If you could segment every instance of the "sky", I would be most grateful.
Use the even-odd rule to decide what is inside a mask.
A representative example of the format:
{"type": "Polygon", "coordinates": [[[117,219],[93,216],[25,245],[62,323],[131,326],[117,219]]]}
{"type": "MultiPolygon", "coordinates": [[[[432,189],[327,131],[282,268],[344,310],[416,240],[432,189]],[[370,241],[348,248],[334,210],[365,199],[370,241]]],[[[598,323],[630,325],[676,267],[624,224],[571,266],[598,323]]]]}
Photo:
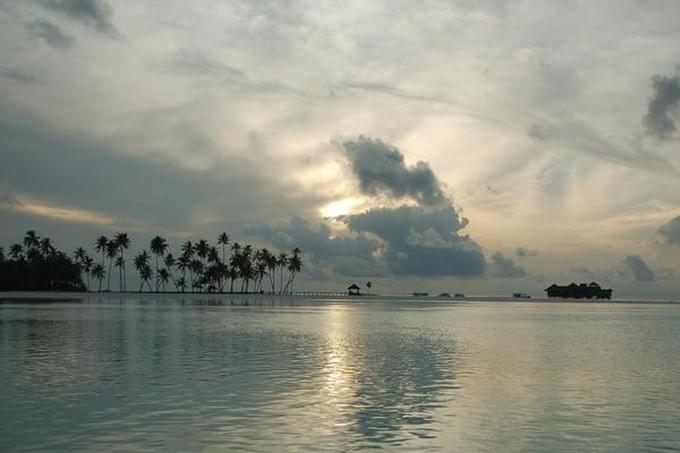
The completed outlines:
{"type": "Polygon", "coordinates": [[[421,0],[327,1],[99,0],[0,0],[0,244],[6,248],[30,229],[51,237],[60,248],[92,247],[95,237],[127,230],[137,251],[160,233],[176,248],[184,239],[215,238],[224,230],[235,240],[277,250],[301,247],[305,259],[300,288],[338,290],[353,282],[372,281],[376,292],[444,291],[495,295],[519,291],[539,295],[551,282],[598,281],[621,297],[676,298],[680,293],[680,7],[676,0],[421,0]]]}

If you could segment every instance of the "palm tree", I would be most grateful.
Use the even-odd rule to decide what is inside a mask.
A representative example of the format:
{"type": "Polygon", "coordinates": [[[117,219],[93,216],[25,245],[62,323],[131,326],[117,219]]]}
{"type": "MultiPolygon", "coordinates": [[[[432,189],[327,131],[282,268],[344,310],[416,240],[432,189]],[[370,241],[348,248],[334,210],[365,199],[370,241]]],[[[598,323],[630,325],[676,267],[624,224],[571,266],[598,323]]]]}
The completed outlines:
{"type": "Polygon", "coordinates": [[[4,250],[1,246],[0,248],[0,263],[3,263],[5,260],[4,250]]]}
{"type": "Polygon", "coordinates": [[[222,232],[218,237],[218,245],[222,245],[222,262],[226,263],[226,247],[228,244],[230,239],[226,232],[222,232]]]}
{"type": "Polygon", "coordinates": [[[262,254],[263,252],[263,258],[266,263],[269,270],[269,273],[271,285],[271,293],[274,294],[275,292],[275,276],[277,264],[277,260],[276,255],[272,253],[267,249],[263,249],[262,254]]]}
{"type": "Polygon", "coordinates": [[[300,256],[301,250],[298,248],[293,249],[293,254],[288,261],[289,278],[284,291],[290,286],[290,293],[292,293],[293,289],[294,282],[296,274],[301,270],[302,266],[302,262],[300,256]]]}
{"type": "Polygon", "coordinates": [[[135,269],[139,272],[140,276],[140,286],[139,290],[141,293],[144,282],[147,281],[148,283],[148,279],[144,280],[145,268],[149,268],[149,264],[150,256],[146,250],[142,250],[139,254],[134,257],[133,262],[135,269]]]}
{"type": "Polygon", "coordinates": [[[167,269],[165,268],[161,268],[159,272],[159,278],[162,284],[162,291],[165,292],[165,285],[167,282],[169,278],[169,274],[167,269]]]}
{"type": "Polygon", "coordinates": [[[115,261],[115,265],[119,270],[119,292],[123,292],[123,276],[124,260],[122,256],[118,255],[115,261]]]}
{"type": "Polygon", "coordinates": [[[14,244],[10,246],[9,252],[9,256],[15,261],[21,261],[24,259],[23,248],[20,244],[14,244]]]}
{"type": "Polygon", "coordinates": [[[126,290],[126,262],[124,256],[124,250],[128,249],[130,245],[130,240],[126,232],[121,232],[115,235],[114,241],[118,246],[120,253],[122,267],[121,268],[121,280],[122,290],[126,290]]]}
{"type": "Polygon", "coordinates": [[[93,259],[92,258],[88,256],[84,256],[82,262],[82,268],[86,276],[87,284],[86,286],[88,291],[90,290],[90,275],[92,271],[94,263],[93,259]]]}
{"type": "Polygon", "coordinates": [[[196,254],[201,260],[202,264],[205,264],[205,260],[209,253],[209,245],[207,241],[203,239],[202,239],[195,245],[196,254]]]}
{"type": "Polygon", "coordinates": [[[102,235],[98,237],[95,244],[96,244],[96,251],[101,253],[102,257],[101,258],[101,262],[102,266],[104,266],[105,258],[105,254],[107,249],[108,239],[107,237],[102,235]]]}
{"type": "Polygon", "coordinates": [[[86,256],[86,252],[82,247],[78,247],[74,252],[73,255],[75,260],[81,263],[86,256]]]}
{"type": "Polygon", "coordinates": [[[40,239],[39,238],[34,230],[31,230],[27,231],[25,236],[23,240],[23,243],[27,250],[36,247],[38,247],[40,243],[40,239]]]}
{"type": "Polygon", "coordinates": [[[184,283],[181,289],[183,293],[186,286],[186,271],[189,270],[190,272],[190,280],[193,280],[193,275],[192,277],[190,266],[191,260],[187,255],[183,254],[178,258],[177,262],[177,266],[182,272],[182,277],[180,278],[184,283]]]}
{"type": "Polygon", "coordinates": [[[176,291],[178,291],[177,282],[172,271],[172,269],[176,264],[176,260],[172,253],[169,253],[165,256],[164,261],[165,267],[169,275],[169,277],[175,287],[176,291]]]}
{"type": "Polygon", "coordinates": [[[158,275],[159,267],[159,257],[163,257],[168,247],[167,240],[160,236],[156,236],[151,240],[150,247],[151,253],[155,255],[156,259],[156,264],[155,268],[156,276],[156,292],[160,291],[159,290],[159,273],[158,275]]]}
{"type": "Polygon", "coordinates": [[[102,264],[96,264],[92,270],[92,274],[96,279],[97,277],[99,283],[98,290],[101,293],[101,289],[102,281],[105,275],[105,270],[102,264]]]}
{"type": "Polygon", "coordinates": [[[184,277],[181,277],[176,281],[176,285],[179,291],[180,290],[183,294],[185,291],[186,285],[187,283],[184,277]]]}
{"type": "Polygon", "coordinates": [[[117,244],[113,241],[108,241],[106,248],[106,256],[109,260],[109,266],[107,278],[107,291],[110,291],[110,287],[111,275],[114,257],[115,259],[118,254],[118,248],[117,244]]]}
{"type": "Polygon", "coordinates": [[[48,257],[53,255],[56,251],[52,243],[51,239],[46,237],[46,238],[41,239],[39,242],[39,248],[44,257],[48,257]]]}
{"type": "Polygon", "coordinates": [[[288,262],[288,257],[286,253],[285,252],[281,252],[278,256],[277,260],[277,264],[279,268],[280,273],[279,286],[280,286],[279,291],[280,295],[283,291],[283,270],[285,269],[288,262]]]}
{"type": "Polygon", "coordinates": [[[144,265],[140,270],[140,279],[141,277],[140,292],[141,292],[143,283],[146,283],[148,288],[149,288],[149,291],[153,291],[149,282],[152,277],[152,272],[153,272],[150,266],[148,265],[144,265]]]}

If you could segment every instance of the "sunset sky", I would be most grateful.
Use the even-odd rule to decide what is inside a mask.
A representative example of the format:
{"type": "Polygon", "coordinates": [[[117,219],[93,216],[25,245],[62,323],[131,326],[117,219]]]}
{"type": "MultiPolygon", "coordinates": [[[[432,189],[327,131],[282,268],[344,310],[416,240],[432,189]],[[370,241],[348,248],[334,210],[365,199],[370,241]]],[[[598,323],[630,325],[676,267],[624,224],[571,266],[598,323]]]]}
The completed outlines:
{"type": "Polygon", "coordinates": [[[372,280],[378,292],[437,291],[502,294],[520,291],[540,295],[549,282],[596,281],[614,288],[616,297],[671,298],[680,294],[680,4],[677,0],[428,0],[316,1],[116,0],[0,0],[0,245],[6,249],[30,228],[51,237],[60,248],[93,247],[95,236],[127,230],[137,251],[156,233],[166,236],[175,249],[184,239],[214,238],[224,230],[235,240],[279,250],[300,246],[306,259],[300,287],[335,289],[372,280]]]}

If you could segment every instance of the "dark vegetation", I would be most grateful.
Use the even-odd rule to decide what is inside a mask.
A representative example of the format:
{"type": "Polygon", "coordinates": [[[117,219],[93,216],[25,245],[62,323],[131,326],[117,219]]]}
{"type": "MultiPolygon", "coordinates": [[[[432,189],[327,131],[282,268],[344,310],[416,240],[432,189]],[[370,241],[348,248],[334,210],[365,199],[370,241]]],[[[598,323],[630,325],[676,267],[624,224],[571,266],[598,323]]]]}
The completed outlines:
{"type": "MultiPolygon", "coordinates": [[[[177,256],[171,253],[167,240],[159,235],[150,240],[148,252],[145,248],[131,259],[139,278],[139,292],[225,292],[285,294],[293,292],[296,277],[302,267],[301,251],[296,247],[290,254],[283,252],[277,254],[264,248],[256,250],[250,245],[243,246],[236,242],[232,243],[227,233],[221,233],[213,246],[205,238],[194,243],[187,241],[183,243],[177,256]]],[[[126,232],[118,233],[112,239],[101,235],[93,244],[96,258],[89,255],[83,247],[77,248],[71,257],[56,249],[49,238],[41,238],[33,231],[28,231],[22,243],[11,245],[7,257],[0,247],[0,291],[37,290],[82,291],[86,290],[111,291],[112,281],[118,279],[117,290],[127,291],[127,252],[132,242],[126,232]]]]}

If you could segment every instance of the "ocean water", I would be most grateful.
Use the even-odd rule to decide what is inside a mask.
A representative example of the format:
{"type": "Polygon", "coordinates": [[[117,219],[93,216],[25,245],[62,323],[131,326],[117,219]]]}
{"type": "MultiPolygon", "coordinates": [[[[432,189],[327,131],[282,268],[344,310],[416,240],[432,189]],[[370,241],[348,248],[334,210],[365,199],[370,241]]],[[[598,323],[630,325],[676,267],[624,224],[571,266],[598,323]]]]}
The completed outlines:
{"type": "Polygon", "coordinates": [[[183,300],[174,298],[99,298],[95,296],[80,301],[0,303],[0,452],[29,451],[135,451],[361,451],[373,447],[409,451],[680,451],[680,305],[463,302],[438,302],[386,300],[294,300],[263,297],[183,300]]]}

